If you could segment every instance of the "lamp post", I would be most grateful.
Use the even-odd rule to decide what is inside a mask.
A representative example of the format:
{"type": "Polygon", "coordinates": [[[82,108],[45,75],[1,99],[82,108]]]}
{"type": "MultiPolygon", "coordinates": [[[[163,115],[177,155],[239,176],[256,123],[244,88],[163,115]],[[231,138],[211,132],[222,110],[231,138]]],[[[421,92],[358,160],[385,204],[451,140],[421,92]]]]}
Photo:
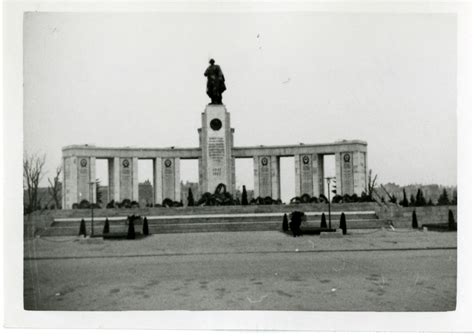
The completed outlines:
{"type": "Polygon", "coordinates": [[[328,193],[328,210],[329,226],[330,231],[331,229],[331,207],[330,186],[331,180],[335,179],[335,177],[326,177],[328,188],[327,187],[328,193]]]}
{"type": "Polygon", "coordinates": [[[93,237],[94,235],[94,199],[93,194],[94,190],[93,186],[94,186],[96,182],[92,181],[90,183],[89,181],[90,189],[90,194],[91,206],[90,204],[91,210],[91,233],[90,237],[93,237]]]}

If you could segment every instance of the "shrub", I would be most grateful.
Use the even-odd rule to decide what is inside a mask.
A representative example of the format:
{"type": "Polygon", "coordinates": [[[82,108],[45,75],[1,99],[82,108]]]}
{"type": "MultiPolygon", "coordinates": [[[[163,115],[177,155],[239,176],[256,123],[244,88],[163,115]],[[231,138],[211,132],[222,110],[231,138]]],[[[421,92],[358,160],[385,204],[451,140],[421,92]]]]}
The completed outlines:
{"type": "Polygon", "coordinates": [[[188,191],[187,205],[190,206],[194,206],[194,198],[191,188],[189,188],[188,191]]]}
{"type": "Polygon", "coordinates": [[[345,214],[343,212],[340,217],[340,228],[342,231],[344,236],[345,235],[347,234],[347,230],[345,214]]]}
{"type": "Polygon", "coordinates": [[[301,202],[301,198],[299,197],[294,197],[290,200],[290,204],[300,204],[301,202]]]}
{"type": "Polygon", "coordinates": [[[82,219],[80,223],[79,234],[79,236],[86,236],[86,227],[84,219],[82,219]]]}
{"type": "Polygon", "coordinates": [[[343,201],[344,201],[342,196],[338,195],[336,195],[332,198],[331,202],[334,203],[343,203],[343,201]]]}
{"type": "Polygon", "coordinates": [[[417,216],[415,210],[413,210],[412,215],[412,228],[414,229],[418,229],[418,225],[417,216]]]}
{"type": "Polygon", "coordinates": [[[115,208],[116,206],[115,202],[116,201],[112,200],[108,203],[107,202],[106,208],[115,208]]]}
{"type": "Polygon", "coordinates": [[[72,205],[72,209],[78,209],[79,208],[78,203],[73,203],[72,205]]]}
{"type": "Polygon", "coordinates": [[[413,193],[410,197],[409,207],[410,206],[414,206],[416,205],[416,201],[414,196],[413,193]]]}
{"type": "Polygon", "coordinates": [[[103,230],[103,234],[108,234],[110,231],[110,227],[108,218],[106,218],[103,230]]]}
{"type": "Polygon", "coordinates": [[[123,208],[131,208],[131,200],[129,199],[125,199],[121,202],[120,207],[123,208]]]}
{"type": "Polygon", "coordinates": [[[135,231],[134,224],[135,216],[129,216],[128,219],[129,224],[127,236],[127,239],[135,239],[135,231]]]}
{"type": "Polygon", "coordinates": [[[457,227],[452,210],[449,210],[448,215],[448,228],[450,231],[454,231],[458,228],[457,227]]]}
{"type": "Polygon", "coordinates": [[[288,230],[288,218],[286,212],[283,217],[283,219],[282,228],[283,232],[287,232],[288,230]]]}
{"type": "Polygon", "coordinates": [[[248,199],[247,193],[245,185],[243,186],[242,197],[242,205],[247,205],[249,204],[248,199]]]}
{"type": "Polygon", "coordinates": [[[133,208],[139,208],[139,203],[137,201],[133,201],[130,203],[130,207],[133,208]]]}
{"type": "Polygon", "coordinates": [[[78,206],[79,209],[89,209],[90,207],[90,202],[88,200],[84,199],[82,200],[81,200],[78,206]]]}
{"type": "Polygon", "coordinates": [[[321,219],[321,223],[320,227],[323,228],[327,228],[326,218],[324,213],[323,212],[321,219]]]}
{"type": "Polygon", "coordinates": [[[300,199],[300,202],[303,203],[310,203],[311,197],[309,194],[306,193],[302,195],[300,199]]]}
{"type": "Polygon", "coordinates": [[[329,203],[327,198],[324,194],[320,194],[319,197],[319,202],[322,203],[329,203]]]}
{"type": "Polygon", "coordinates": [[[164,200],[163,201],[163,207],[167,207],[168,208],[173,206],[173,201],[171,199],[167,198],[164,200]]]}
{"type": "Polygon", "coordinates": [[[148,236],[149,235],[149,231],[148,222],[147,218],[145,217],[143,221],[143,234],[144,236],[148,236]]]}

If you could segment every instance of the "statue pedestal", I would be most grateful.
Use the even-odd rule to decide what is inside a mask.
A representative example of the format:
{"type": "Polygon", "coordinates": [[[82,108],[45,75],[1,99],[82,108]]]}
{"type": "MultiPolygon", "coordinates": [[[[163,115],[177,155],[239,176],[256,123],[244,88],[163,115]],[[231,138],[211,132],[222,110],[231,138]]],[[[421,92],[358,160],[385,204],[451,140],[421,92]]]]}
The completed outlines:
{"type": "Polygon", "coordinates": [[[233,145],[233,131],[230,127],[230,115],[227,111],[224,105],[207,105],[205,110],[202,114],[202,127],[199,131],[200,135],[200,146],[202,150],[202,156],[199,162],[200,182],[201,193],[209,192],[213,193],[218,185],[222,183],[226,186],[227,191],[233,194],[235,189],[235,171],[234,160],[231,156],[231,149],[233,145]]]}

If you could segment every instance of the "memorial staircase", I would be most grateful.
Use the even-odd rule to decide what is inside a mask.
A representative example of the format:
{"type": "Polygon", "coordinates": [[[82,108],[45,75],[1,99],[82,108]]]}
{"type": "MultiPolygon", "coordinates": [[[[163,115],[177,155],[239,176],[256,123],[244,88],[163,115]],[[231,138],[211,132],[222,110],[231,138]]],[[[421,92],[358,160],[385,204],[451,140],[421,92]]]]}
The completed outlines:
{"type": "MultiPolygon", "coordinates": [[[[126,232],[128,228],[127,216],[134,215],[147,218],[150,234],[201,232],[263,231],[281,231],[284,213],[288,215],[293,211],[303,211],[306,215],[306,220],[302,225],[302,229],[314,229],[320,227],[322,213],[326,215],[326,222],[329,226],[328,207],[317,203],[316,205],[283,205],[251,206],[211,207],[167,208],[125,209],[100,209],[94,210],[94,235],[101,235],[107,217],[109,221],[110,232],[126,232]]],[[[331,212],[331,220],[332,228],[339,228],[340,213],[345,213],[348,230],[369,229],[376,229],[389,226],[389,221],[379,218],[377,214],[378,205],[347,204],[337,206],[331,212]]],[[[88,235],[91,229],[91,210],[64,210],[56,214],[49,226],[37,233],[42,236],[73,236],[78,234],[81,220],[85,219],[88,235]]],[[[142,221],[135,221],[135,232],[142,232],[142,221]]]]}

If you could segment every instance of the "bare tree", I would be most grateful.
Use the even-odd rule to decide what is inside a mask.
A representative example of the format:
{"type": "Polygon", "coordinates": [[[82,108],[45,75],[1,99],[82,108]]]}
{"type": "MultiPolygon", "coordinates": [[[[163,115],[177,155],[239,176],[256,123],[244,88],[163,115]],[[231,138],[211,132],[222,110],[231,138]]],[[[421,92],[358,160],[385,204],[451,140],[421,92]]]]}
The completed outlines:
{"type": "Polygon", "coordinates": [[[55,204],[55,209],[60,209],[61,207],[61,187],[60,176],[62,171],[62,167],[58,166],[56,169],[56,174],[52,181],[49,177],[48,181],[50,185],[48,188],[48,191],[52,198],[55,204]]]}
{"type": "Polygon", "coordinates": [[[27,204],[25,209],[27,213],[37,210],[40,205],[40,200],[38,196],[38,187],[40,182],[44,175],[43,170],[44,165],[46,157],[45,155],[41,156],[34,154],[29,155],[25,152],[23,160],[23,168],[24,188],[27,192],[27,204]]]}

